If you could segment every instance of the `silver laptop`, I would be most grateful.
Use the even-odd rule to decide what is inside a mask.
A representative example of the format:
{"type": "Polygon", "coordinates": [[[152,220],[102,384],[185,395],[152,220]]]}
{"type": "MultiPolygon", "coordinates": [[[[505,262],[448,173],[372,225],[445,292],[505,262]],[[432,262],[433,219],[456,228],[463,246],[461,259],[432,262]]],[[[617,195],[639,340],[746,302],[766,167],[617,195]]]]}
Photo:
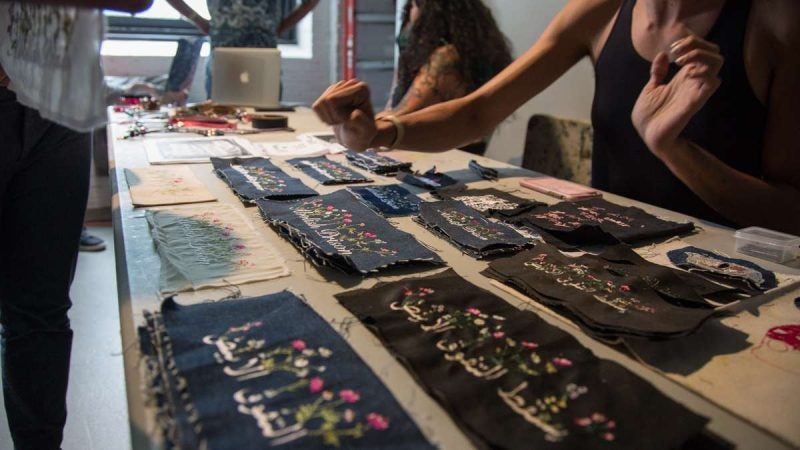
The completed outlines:
{"type": "Polygon", "coordinates": [[[280,106],[280,92],[281,58],[279,49],[218,47],[214,49],[212,72],[213,76],[212,81],[211,97],[214,102],[227,105],[260,107],[265,108],[276,108],[280,106]]]}

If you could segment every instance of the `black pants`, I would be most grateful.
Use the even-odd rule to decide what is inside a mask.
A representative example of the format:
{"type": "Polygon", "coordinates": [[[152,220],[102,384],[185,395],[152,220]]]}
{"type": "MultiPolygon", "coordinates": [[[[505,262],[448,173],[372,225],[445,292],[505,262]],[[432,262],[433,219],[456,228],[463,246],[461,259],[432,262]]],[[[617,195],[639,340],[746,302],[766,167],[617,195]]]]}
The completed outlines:
{"type": "Polygon", "coordinates": [[[13,93],[0,87],[0,323],[2,327],[2,371],[6,413],[16,450],[59,448],[66,416],[66,395],[72,336],[67,311],[71,305],[69,290],[73,278],[89,186],[90,148],[89,135],[76,132],[41,118],[38,113],[17,103],[13,93]]]}

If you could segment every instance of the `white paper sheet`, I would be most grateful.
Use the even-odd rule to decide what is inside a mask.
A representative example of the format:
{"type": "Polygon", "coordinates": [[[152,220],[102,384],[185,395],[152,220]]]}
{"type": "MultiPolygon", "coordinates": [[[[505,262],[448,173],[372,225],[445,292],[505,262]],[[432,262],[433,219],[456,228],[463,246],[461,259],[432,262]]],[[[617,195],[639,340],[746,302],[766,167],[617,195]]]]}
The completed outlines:
{"type": "Polygon", "coordinates": [[[255,155],[257,152],[248,140],[236,137],[213,138],[195,137],[187,139],[166,139],[147,141],[145,143],[149,163],[154,165],[163,164],[209,163],[210,157],[222,157],[226,158],[255,155]]]}

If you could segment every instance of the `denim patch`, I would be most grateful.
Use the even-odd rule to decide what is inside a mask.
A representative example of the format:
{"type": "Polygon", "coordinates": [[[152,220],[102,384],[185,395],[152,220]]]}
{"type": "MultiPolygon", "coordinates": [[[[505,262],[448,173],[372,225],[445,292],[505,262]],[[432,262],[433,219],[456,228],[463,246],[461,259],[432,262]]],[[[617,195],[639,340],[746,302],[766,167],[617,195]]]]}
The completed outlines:
{"type": "Polygon", "coordinates": [[[261,297],[184,306],[169,299],[163,303],[160,314],[149,314],[147,339],[142,348],[150,347],[157,354],[149,362],[157,376],[161,392],[171,394],[162,398],[165,408],[175,420],[161,422],[171,424],[165,436],[183,448],[252,449],[275,448],[383,448],[402,449],[433,448],[383,384],[329,324],[293,294],[285,291],[261,297]]]}
{"type": "Polygon", "coordinates": [[[415,186],[430,190],[437,189],[457,184],[458,181],[443,173],[436,172],[436,168],[434,167],[423,173],[417,172],[399,172],[396,177],[400,181],[415,186]]]}
{"type": "Polygon", "coordinates": [[[480,164],[475,160],[470,160],[468,166],[474,173],[483,179],[490,180],[497,180],[499,176],[498,170],[493,168],[487,167],[480,164]]]}
{"type": "Polygon", "coordinates": [[[695,228],[692,223],[679,223],[660,219],[639,208],[616,205],[601,198],[596,198],[573,202],[561,202],[548,207],[542,207],[508,219],[511,223],[527,225],[544,230],[556,238],[571,245],[583,245],[612,244],[622,242],[633,244],[651,240],[672,237],[690,232],[695,228]]]}
{"type": "Polygon", "coordinates": [[[421,200],[415,195],[410,192],[400,185],[386,185],[382,186],[359,187],[347,189],[352,193],[359,197],[367,206],[380,213],[389,216],[406,216],[418,213],[421,200]]]}
{"type": "Polygon", "coordinates": [[[323,156],[319,157],[290,159],[286,162],[298,168],[311,177],[325,185],[330,185],[356,183],[368,183],[374,181],[337,162],[323,156]]]}
{"type": "Polygon", "coordinates": [[[684,336],[692,333],[715,313],[712,309],[697,307],[692,302],[700,300],[695,292],[690,292],[683,304],[693,304],[687,307],[670,300],[680,296],[682,281],[677,278],[647,281],[641,277],[612,270],[611,266],[601,258],[587,254],[574,258],[562,254],[553,247],[546,244],[539,244],[535,248],[504,259],[493,261],[482,274],[512,286],[542,303],[562,312],[588,332],[598,337],[631,336],[664,339],[684,336]],[[670,292],[671,296],[661,296],[658,291],[670,292]],[[662,285],[655,291],[651,286],[656,284],[662,285]]]}
{"type": "Polygon", "coordinates": [[[393,175],[399,171],[406,171],[411,169],[412,163],[402,162],[380,154],[373,150],[369,150],[362,152],[356,152],[349,149],[345,154],[346,158],[352,163],[357,166],[380,175],[393,175]]]}
{"type": "Polygon", "coordinates": [[[442,264],[441,257],[419,244],[413,236],[397,229],[383,218],[361,203],[349,192],[342,190],[331,194],[287,203],[260,199],[257,204],[265,220],[281,234],[288,239],[309,259],[317,265],[329,265],[349,273],[369,273],[394,265],[420,262],[442,264]]]}
{"type": "Polygon", "coordinates": [[[707,420],[662,394],[648,382],[614,362],[598,358],[571,336],[541,319],[534,313],[516,309],[500,298],[468,282],[451,270],[430,277],[409,279],[336,295],[337,300],[368,327],[441,405],[479,448],[535,448],[558,449],[585,448],[658,449],[678,448],[702,431],[707,420]]]}
{"type": "Polygon", "coordinates": [[[211,160],[216,172],[233,190],[243,202],[252,204],[259,199],[292,199],[308,197],[318,195],[318,193],[305,185],[298,179],[288,175],[267,159],[261,158],[234,158],[230,159],[212,158],[211,160]]]}
{"type": "Polygon", "coordinates": [[[750,294],[757,294],[777,287],[777,280],[775,274],[750,261],[726,257],[710,251],[692,246],[670,251],[666,254],[671,262],[676,266],[707,277],[715,281],[721,282],[741,289],[750,294]]]}
{"type": "Polygon", "coordinates": [[[437,202],[425,202],[420,205],[420,213],[416,220],[421,224],[451,243],[465,253],[476,258],[481,258],[494,255],[518,251],[530,245],[530,240],[506,225],[485,219],[479,212],[458,201],[450,200],[437,202]]]}

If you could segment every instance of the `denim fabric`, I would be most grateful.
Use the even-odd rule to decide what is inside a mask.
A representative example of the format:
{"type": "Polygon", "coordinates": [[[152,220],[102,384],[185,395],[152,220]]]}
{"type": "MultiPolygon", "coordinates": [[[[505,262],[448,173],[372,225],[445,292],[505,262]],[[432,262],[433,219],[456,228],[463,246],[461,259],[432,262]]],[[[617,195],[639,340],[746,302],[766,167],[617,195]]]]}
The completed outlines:
{"type": "Polygon", "coordinates": [[[374,181],[337,162],[322,156],[321,157],[305,158],[299,158],[288,160],[288,163],[302,170],[311,177],[325,185],[330,185],[354,183],[368,183],[374,181]]]}
{"type": "Polygon", "coordinates": [[[261,200],[257,202],[263,217],[312,261],[320,265],[331,265],[347,272],[364,274],[397,264],[420,262],[439,264],[443,263],[439,256],[419,244],[413,236],[395,228],[383,218],[359,202],[349,192],[342,190],[331,194],[292,202],[261,200]]]}
{"type": "Polygon", "coordinates": [[[710,251],[695,247],[685,247],[685,248],[670,251],[666,254],[674,265],[711,279],[737,288],[749,294],[758,294],[777,287],[777,281],[774,273],[765,269],[758,265],[746,260],[726,257],[710,251]]]}
{"type": "Polygon", "coordinates": [[[546,204],[533,200],[524,199],[496,189],[491,188],[483,189],[468,189],[462,186],[457,186],[435,190],[433,195],[443,200],[457,200],[480,212],[485,216],[503,219],[521,214],[536,207],[546,206],[546,204]]]}
{"type": "Polygon", "coordinates": [[[377,186],[350,188],[348,190],[357,196],[368,206],[374,210],[384,215],[391,216],[406,216],[419,213],[419,205],[421,201],[418,197],[399,185],[386,185],[384,186],[377,186]]]}
{"type": "Polygon", "coordinates": [[[459,182],[446,174],[436,172],[436,168],[434,167],[423,173],[399,172],[396,177],[400,181],[415,186],[430,190],[437,189],[457,184],[459,182]]]}
{"type": "Polygon", "coordinates": [[[355,152],[349,149],[345,154],[346,158],[355,165],[362,168],[381,175],[392,175],[400,171],[410,170],[412,163],[402,162],[380,154],[372,150],[368,150],[363,152],[355,152]]]}
{"type": "Polygon", "coordinates": [[[67,312],[71,305],[69,293],[78,254],[78,248],[88,193],[91,147],[89,134],[78,133],[41,118],[37,112],[18,103],[14,93],[0,87],[0,235],[2,239],[0,254],[0,322],[2,326],[2,369],[5,413],[16,449],[59,449],[66,416],[66,396],[72,336],[67,312]]]}
{"type": "Polygon", "coordinates": [[[477,258],[518,251],[530,245],[530,241],[508,226],[500,223],[490,221],[484,218],[479,211],[473,209],[458,201],[451,200],[436,202],[428,202],[420,204],[420,213],[417,219],[421,224],[442,237],[467,254],[477,258]]]}
{"type": "Polygon", "coordinates": [[[495,180],[499,178],[499,173],[497,169],[487,167],[480,164],[475,160],[470,160],[468,167],[480,177],[487,180],[495,180]]]}
{"type": "Polygon", "coordinates": [[[681,289],[688,289],[679,279],[646,281],[640,277],[614,271],[603,259],[587,254],[574,258],[562,254],[552,246],[541,244],[532,250],[526,251],[509,258],[493,261],[482,274],[513,286],[542,303],[562,311],[592,334],[599,337],[630,336],[665,339],[687,335],[697,330],[702,323],[714,314],[713,310],[697,307],[693,302],[700,301],[696,293],[690,290],[689,295],[681,304],[670,300],[680,296],[681,289]],[[654,290],[651,286],[660,283],[659,291],[654,290]],[[661,296],[658,292],[669,292],[670,296],[661,296]],[[680,306],[689,302],[693,307],[680,306]]]}
{"type": "Polygon", "coordinates": [[[678,223],[660,219],[637,207],[625,207],[611,203],[601,198],[595,198],[586,200],[570,202],[561,202],[549,207],[537,208],[520,216],[508,219],[513,223],[526,225],[542,229],[568,244],[579,245],[612,244],[622,242],[633,244],[685,234],[692,231],[695,226],[691,223],[678,223]]]}
{"type": "Polygon", "coordinates": [[[215,168],[217,173],[234,191],[244,203],[253,203],[258,199],[293,199],[314,196],[319,194],[305,185],[299,179],[289,176],[267,159],[259,158],[233,158],[229,159],[211,158],[212,164],[215,168]]]}
{"type": "Polygon", "coordinates": [[[679,449],[684,442],[701,432],[707,420],[660,393],[657,389],[616,363],[598,358],[568,334],[542,320],[532,312],[518,310],[491,293],[471,284],[451,270],[438,275],[380,284],[369,289],[347,292],[336,296],[337,300],[367,326],[443,407],[479,448],[606,449],[679,449]]]}
{"type": "Polygon", "coordinates": [[[170,386],[185,384],[171,408],[178,406],[174,428],[167,436],[178,437],[185,448],[196,448],[196,443],[202,443],[211,449],[315,448],[358,448],[425,449],[432,448],[388,390],[330,325],[293,294],[286,291],[261,297],[182,306],[169,299],[162,304],[163,334],[167,338],[153,344],[145,342],[143,346],[152,348],[169,362],[174,362],[175,372],[166,376],[175,380],[170,386]]]}

